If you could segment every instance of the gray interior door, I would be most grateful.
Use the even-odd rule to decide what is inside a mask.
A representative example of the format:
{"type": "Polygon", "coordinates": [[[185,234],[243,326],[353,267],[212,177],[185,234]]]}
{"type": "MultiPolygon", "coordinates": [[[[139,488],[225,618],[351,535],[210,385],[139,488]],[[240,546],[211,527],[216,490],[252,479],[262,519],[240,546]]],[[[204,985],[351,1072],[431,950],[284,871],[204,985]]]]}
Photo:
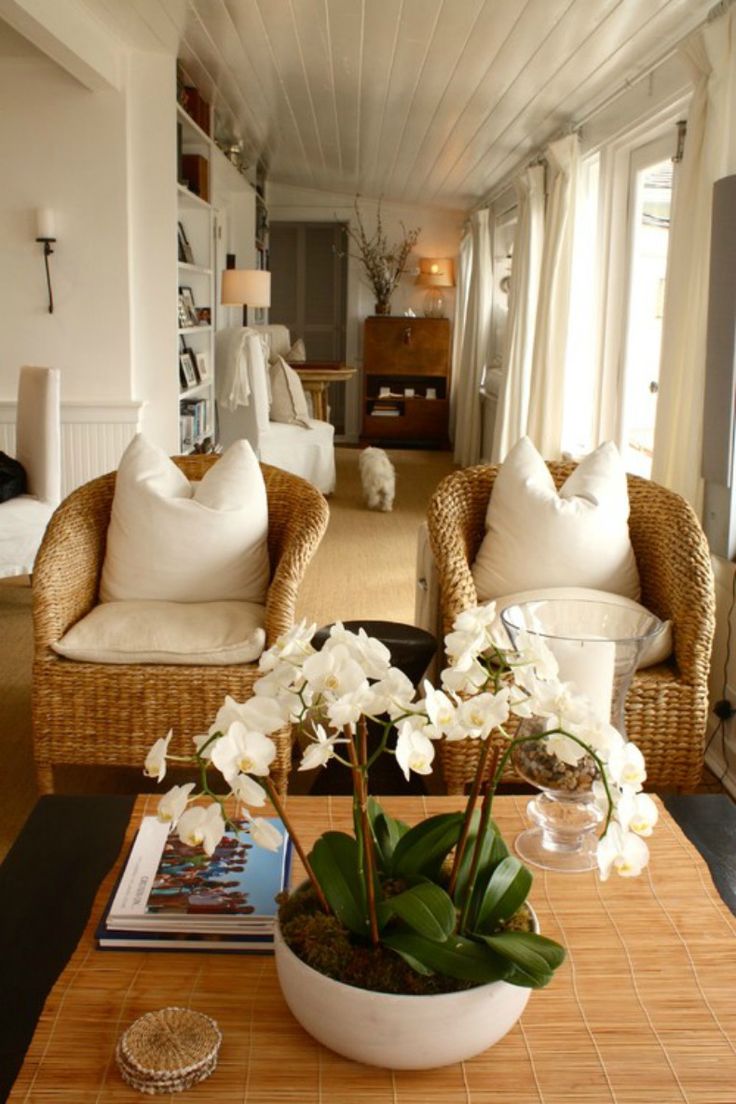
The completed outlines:
{"type": "MultiPolygon", "coordinates": [[[[347,258],[341,254],[345,239],[342,224],[335,222],[272,222],[270,226],[270,267],[272,274],[272,298],[269,316],[270,322],[288,325],[293,342],[300,337],[304,340],[308,360],[340,361],[345,359],[346,320],[347,258]]],[[[335,384],[330,387],[329,400],[332,421],[338,434],[345,433],[345,384],[335,384]]]]}

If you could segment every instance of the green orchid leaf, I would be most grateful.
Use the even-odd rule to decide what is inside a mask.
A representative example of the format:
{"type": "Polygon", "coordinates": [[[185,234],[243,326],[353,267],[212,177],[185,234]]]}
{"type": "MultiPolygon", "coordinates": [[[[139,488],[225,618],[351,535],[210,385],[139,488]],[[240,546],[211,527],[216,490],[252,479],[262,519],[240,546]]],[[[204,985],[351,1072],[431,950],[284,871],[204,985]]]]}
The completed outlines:
{"type": "Polygon", "coordinates": [[[376,847],[376,851],[380,869],[387,874],[392,873],[392,860],[395,849],[399,841],[410,829],[409,825],[392,817],[383,810],[378,802],[370,796],[368,802],[368,817],[376,847]]]}
{"type": "Polygon", "coordinates": [[[527,898],[533,879],[529,870],[516,857],[508,856],[494,870],[477,909],[477,917],[472,925],[475,932],[485,932],[491,930],[500,923],[514,915],[527,898]]]}
{"type": "Polygon", "coordinates": [[[394,874],[398,876],[416,874],[422,874],[435,881],[443,861],[452,848],[456,845],[464,814],[459,812],[438,815],[428,818],[412,828],[401,837],[394,850],[392,866],[394,874]]]}
{"type": "Polygon", "coordinates": [[[369,932],[369,922],[364,888],[358,873],[359,861],[358,844],[354,838],[342,832],[328,831],[316,842],[309,856],[310,863],[328,902],[338,918],[351,932],[363,936],[369,932]]]}
{"type": "MultiPolygon", "coordinates": [[[[492,873],[502,860],[508,856],[509,851],[495,823],[491,821],[483,835],[480,857],[476,873],[474,899],[471,914],[475,911],[484,894],[492,873]]],[[[471,828],[460,865],[456,882],[455,899],[457,906],[461,909],[469,886],[469,879],[478,832],[480,811],[476,809],[471,822],[471,828]]]]}
{"type": "Polygon", "coordinates": [[[513,964],[483,944],[454,934],[441,943],[430,940],[414,932],[401,932],[384,936],[381,941],[396,952],[414,969],[417,962],[424,967],[424,972],[438,973],[461,980],[482,983],[506,979],[513,971],[513,964]]]}
{"type": "Polygon", "coordinates": [[[381,920],[392,915],[398,916],[407,925],[419,934],[430,940],[442,942],[453,932],[456,921],[456,912],[452,901],[448,894],[440,887],[429,881],[425,881],[415,885],[403,892],[381,903],[381,920]]]}
{"type": "Polygon", "coordinates": [[[566,955],[564,948],[554,941],[535,933],[510,931],[488,936],[481,936],[486,945],[513,964],[514,969],[507,979],[512,984],[532,988],[540,988],[546,986],[552,978],[556,969],[562,964],[566,955]]]}

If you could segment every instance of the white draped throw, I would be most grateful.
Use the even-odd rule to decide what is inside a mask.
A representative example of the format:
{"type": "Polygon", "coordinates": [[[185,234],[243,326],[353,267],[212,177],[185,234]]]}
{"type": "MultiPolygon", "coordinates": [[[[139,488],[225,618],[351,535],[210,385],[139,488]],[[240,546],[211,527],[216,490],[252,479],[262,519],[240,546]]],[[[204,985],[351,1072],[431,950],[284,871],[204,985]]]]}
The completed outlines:
{"type": "Polygon", "coordinates": [[[510,449],[527,431],[533,351],[544,234],[544,169],[542,165],[534,165],[525,169],[515,181],[518,210],[513,246],[512,273],[509,298],[509,308],[502,360],[503,377],[500,389],[491,454],[491,463],[501,463],[510,449]]]}
{"type": "Polygon", "coordinates": [[[688,114],[687,135],[675,196],[670,236],[662,333],[659,386],[653,458],[652,479],[683,495],[698,510],[702,500],[701,460],[712,195],[714,181],[736,171],[736,8],[732,9],[694,34],[681,50],[693,80],[693,97],[688,114]]]}
{"type": "MultiPolygon", "coordinates": [[[[488,208],[473,212],[470,222],[470,270],[464,323],[455,343],[455,370],[456,379],[454,424],[455,428],[454,459],[459,465],[466,466],[479,462],[481,446],[481,415],[480,386],[488,355],[492,300],[492,260],[488,208]]],[[[461,246],[461,263],[465,252],[461,246]]]]}
{"type": "Polygon", "coordinates": [[[577,135],[568,135],[550,144],[545,153],[548,177],[548,195],[545,222],[539,293],[532,360],[529,410],[527,433],[545,459],[558,459],[561,453],[564,403],[564,384],[567,342],[576,190],[579,167],[579,141],[577,135]]]}

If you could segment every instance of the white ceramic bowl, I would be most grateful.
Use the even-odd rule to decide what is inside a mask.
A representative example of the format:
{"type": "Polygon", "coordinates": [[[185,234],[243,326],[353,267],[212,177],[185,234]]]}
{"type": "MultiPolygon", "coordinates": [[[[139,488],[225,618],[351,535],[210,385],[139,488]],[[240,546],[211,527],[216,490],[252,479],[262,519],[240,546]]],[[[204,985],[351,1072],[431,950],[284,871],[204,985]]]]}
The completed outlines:
{"type": "Polygon", "coordinates": [[[278,975],[284,998],[294,1016],[310,1035],[337,1053],[361,1063],[394,1069],[424,1069],[441,1067],[471,1058],[499,1041],[520,1017],[530,996],[530,990],[499,981],[457,992],[422,996],[386,994],[354,987],[324,976],[299,959],[285,943],[277,925],[275,933],[275,956],[278,975]]]}

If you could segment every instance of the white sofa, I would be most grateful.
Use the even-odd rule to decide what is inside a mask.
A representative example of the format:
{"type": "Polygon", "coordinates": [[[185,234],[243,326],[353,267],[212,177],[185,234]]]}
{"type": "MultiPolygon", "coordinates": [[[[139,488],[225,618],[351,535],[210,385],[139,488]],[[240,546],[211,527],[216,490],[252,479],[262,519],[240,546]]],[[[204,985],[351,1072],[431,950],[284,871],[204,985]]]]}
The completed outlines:
{"type": "MultiPolygon", "coordinates": [[[[244,438],[248,440],[261,461],[305,478],[324,494],[330,494],[335,486],[334,426],[310,417],[309,427],[273,422],[269,418],[270,405],[268,368],[260,335],[254,327],[236,327],[218,331],[216,348],[216,385],[220,443],[225,447],[237,439],[244,438]]],[[[288,337],[288,328],[282,327],[267,327],[273,330],[283,330],[288,337]]]]}
{"type": "Polygon", "coordinates": [[[35,367],[22,367],[20,373],[17,402],[15,458],[24,466],[27,479],[27,493],[0,503],[0,578],[31,574],[38,549],[49,519],[60,501],[61,493],[60,388],[60,373],[58,369],[35,367]]]}

